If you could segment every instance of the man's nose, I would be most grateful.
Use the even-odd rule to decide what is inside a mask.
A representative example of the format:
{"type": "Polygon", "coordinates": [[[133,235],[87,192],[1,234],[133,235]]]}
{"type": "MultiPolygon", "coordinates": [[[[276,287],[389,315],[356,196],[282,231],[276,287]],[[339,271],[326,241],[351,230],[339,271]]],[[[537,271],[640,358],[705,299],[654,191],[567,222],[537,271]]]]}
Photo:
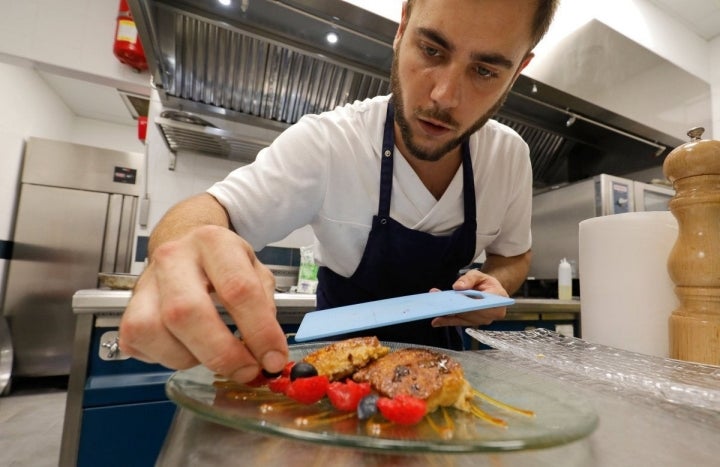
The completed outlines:
{"type": "Polygon", "coordinates": [[[459,67],[451,66],[441,68],[434,77],[435,81],[431,93],[431,99],[436,103],[439,108],[453,108],[458,106],[462,99],[462,84],[463,74],[459,67]]]}

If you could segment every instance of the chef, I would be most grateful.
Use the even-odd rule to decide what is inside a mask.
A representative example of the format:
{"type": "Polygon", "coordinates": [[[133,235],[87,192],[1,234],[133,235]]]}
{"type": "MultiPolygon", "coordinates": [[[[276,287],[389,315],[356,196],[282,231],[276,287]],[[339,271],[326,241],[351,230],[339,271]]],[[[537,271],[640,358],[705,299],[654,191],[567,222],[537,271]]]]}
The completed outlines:
{"type": "MultiPolygon", "coordinates": [[[[201,363],[215,372],[245,383],[261,370],[279,371],[288,359],[287,341],[275,315],[273,275],[253,253],[309,223],[316,237],[315,254],[319,266],[317,300],[319,309],[438,289],[476,289],[506,296],[521,286],[530,266],[532,176],[527,146],[514,131],[490,119],[501,105],[516,78],[533,56],[532,51],[549,26],[557,0],[407,0],[395,39],[390,94],[350,104],[322,114],[304,116],[258,155],[255,162],[234,171],[204,193],[183,201],[168,211],[150,236],[149,263],[138,282],[120,325],[120,350],[139,359],[181,369],[201,363]],[[235,339],[215,310],[213,292],[237,324],[244,340],[235,339]],[[458,278],[458,272],[485,251],[486,257],[480,270],[471,270],[458,278]]],[[[505,316],[504,307],[372,330],[380,339],[458,348],[461,337],[456,327],[486,324],[505,316]]]]}

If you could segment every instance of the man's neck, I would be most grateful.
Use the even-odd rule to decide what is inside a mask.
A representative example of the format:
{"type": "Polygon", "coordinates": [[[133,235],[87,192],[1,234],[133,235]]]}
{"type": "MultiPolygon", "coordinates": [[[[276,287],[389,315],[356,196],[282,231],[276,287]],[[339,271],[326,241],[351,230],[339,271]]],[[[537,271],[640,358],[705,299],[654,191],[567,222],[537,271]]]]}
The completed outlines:
{"type": "Polygon", "coordinates": [[[412,155],[407,155],[408,151],[404,148],[399,149],[402,155],[413,169],[424,185],[437,200],[440,199],[450,184],[462,163],[461,151],[459,147],[447,154],[437,161],[427,161],[419,159],[412,155]]]}

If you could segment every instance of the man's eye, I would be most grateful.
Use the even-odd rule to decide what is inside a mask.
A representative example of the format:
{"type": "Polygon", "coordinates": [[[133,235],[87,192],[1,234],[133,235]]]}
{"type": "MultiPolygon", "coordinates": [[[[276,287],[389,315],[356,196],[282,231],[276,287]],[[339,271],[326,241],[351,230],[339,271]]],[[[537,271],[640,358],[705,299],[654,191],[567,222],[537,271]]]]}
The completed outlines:
{"type": "Polygon", "coordinates": [[[431,47],[427,46],[423,46],[424,53],[428,56],[433,57],[438,56],[440,52],[438,49],[431,47]]]}
{"type": "Polygon", "coordinates": [[[476,74],[482,78],[492,78],[496,76],[497,76],[497,74],[491,70],[483,66],[476,66],[475,69],[476,74]]]}

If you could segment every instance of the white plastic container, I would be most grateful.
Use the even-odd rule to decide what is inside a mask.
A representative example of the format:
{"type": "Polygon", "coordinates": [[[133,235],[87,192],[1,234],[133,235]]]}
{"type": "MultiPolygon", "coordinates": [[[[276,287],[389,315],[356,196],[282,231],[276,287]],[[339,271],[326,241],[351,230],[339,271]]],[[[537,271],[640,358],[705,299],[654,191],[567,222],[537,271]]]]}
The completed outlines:
{"type": "Polygon", "coordinates": [[[558,299],[563,300],[572,300],[572,267],[565,257],[560,262],[558,268],[558,299]]]}

